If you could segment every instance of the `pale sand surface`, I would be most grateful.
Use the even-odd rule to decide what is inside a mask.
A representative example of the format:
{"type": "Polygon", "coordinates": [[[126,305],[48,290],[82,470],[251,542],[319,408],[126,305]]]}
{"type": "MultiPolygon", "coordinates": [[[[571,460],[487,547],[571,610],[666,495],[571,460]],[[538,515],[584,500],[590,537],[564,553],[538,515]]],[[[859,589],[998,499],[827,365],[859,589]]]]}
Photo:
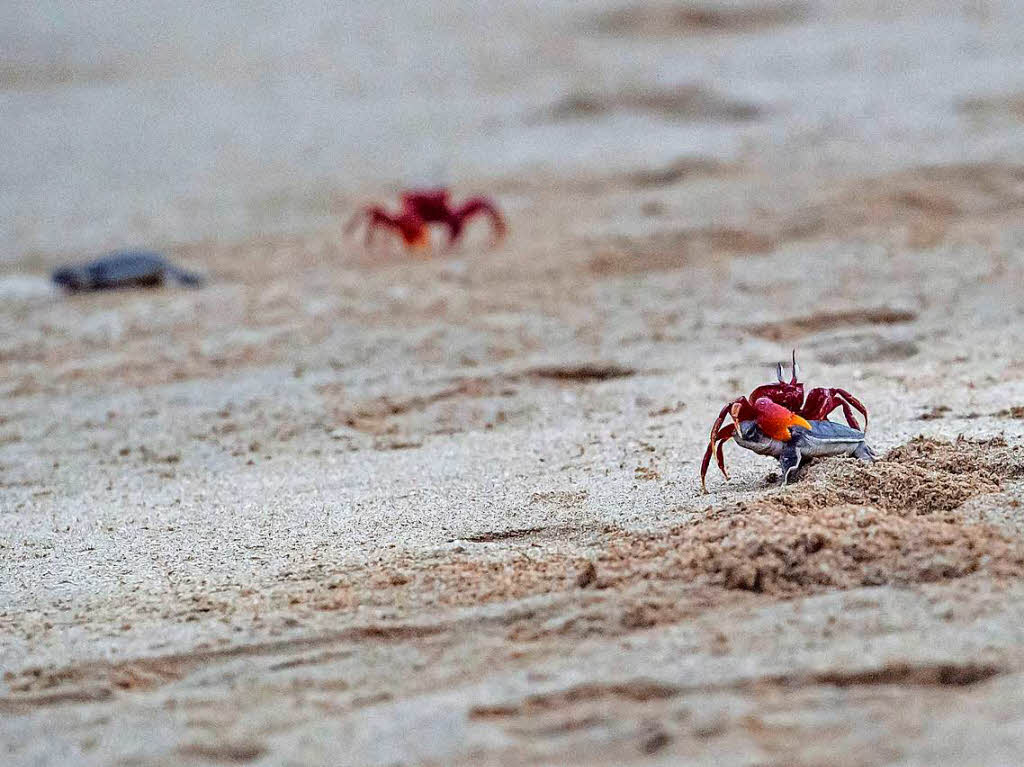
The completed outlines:
{"type": "Polygon", "coordinates": [[[13,765],[352,764],[1016,765],[1024,748],[1024,370],[1024,7],[1011,1],[614,6],[606,3],[396,2],[259,4],[229,14],[202,3],[5,3],[0,13],[0,661],[0,762],[13,765]],[[709,427],[722,403],[764,382],[795,346],[808,384],[846,387],[868,404],[878,465],[826,462],[784,492],[768,484],[771,462],[728,445],[729,482],[713,470],[704,496],[697,475],[709,427]],[[340,227],[358,203],[439,174],[460,194],[491,192],[508,212],[512,235],[496,250],[475,225],[464,248],[424,259],[344,240],[340,227]],[[124,244],[152,245],[210,276],[209,287],[60,297],[44,281],[52,266],[124,244]]]}

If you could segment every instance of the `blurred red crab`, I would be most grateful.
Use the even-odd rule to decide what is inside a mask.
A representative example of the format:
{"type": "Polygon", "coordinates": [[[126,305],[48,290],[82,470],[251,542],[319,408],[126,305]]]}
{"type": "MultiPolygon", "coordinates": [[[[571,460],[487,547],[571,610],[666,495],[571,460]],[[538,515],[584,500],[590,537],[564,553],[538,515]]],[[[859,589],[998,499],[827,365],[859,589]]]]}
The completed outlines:
{"type": "Polygon", "coordinates": [[[346,232],[353,232],[361,223],[365,222],[365,241],[369,246],[377,229],[391,230],[400,236],[407,250],[426,250],[430,245],[429,228],[432,223],[445,226],[448,233],[447,248],[458,244],[468,220],[478,215],[485,215],[490,219],[494,233],[496,244],[503,238],[507,230],[506,221],[491,198],[481,196],[469,198],[459,205],[453,205],[450,198],[450,191],[445,187],[404,190],[400,195],[400,210],[392,214],[380,205],[365,205],[346,226],[346,232]]]}

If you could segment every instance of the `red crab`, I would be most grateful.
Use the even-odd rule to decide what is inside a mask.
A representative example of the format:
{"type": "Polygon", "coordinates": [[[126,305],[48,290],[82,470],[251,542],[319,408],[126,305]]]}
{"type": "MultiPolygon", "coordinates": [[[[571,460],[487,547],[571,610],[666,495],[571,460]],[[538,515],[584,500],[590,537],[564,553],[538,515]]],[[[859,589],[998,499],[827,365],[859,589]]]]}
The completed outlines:
{"type": "Polygon", "coordinates": [[[849,426],[859,430],[860,426],[852,410],[857,410],[864,418],[864,431],[867,427],[868,413],[864,405],[853,395],[841,388],[814,388],[805,394],[804,384],[798,381],[799,371],[794,349],[792,360],[792,376],[789,382],[784,381],[782,363],[777,366],[778,383],[765,384],[754,389],[748,397],[739,397],[723,407],[711,429],[710,440],[701,464],[701,487],[706,494],[706,475],[713,454],[722,473],[728,480],[723,451],[724,443],[730,439],[741,421],[757,421],[764,431],[783,441],[789,440],[788,426],[805,425],[807,421],[826,420],[829,414],[841,407],[849,426]],[[734,422],[722,426],[728,414],[734,422]],[[779,414],[788,414],[786,418],[779,420],[779,414]],[[771,403],[782,407],[776,409],[771,403]]]}
{"type": "Polygon", "coordinates": [[[507,230],[504,218],[493,201],[486,197],[473,197],[453,208],[449,190],[444,187],[403,191],[400,196],[401,210],[393,214],[378,205],[368,205],[361,209],[345,229],[351,233],[362,220],[366,222],[366,243],[370,244],[374,233],[378,228],[390,229],[398,233],[409,250],[423,250],[430,246],[429,224],[443,224],[448,230],[448,247],[455,245],[460,238],[467,220],[478,214],[488,215],[494,230],[496,244],[503,238],[507,230]]]}

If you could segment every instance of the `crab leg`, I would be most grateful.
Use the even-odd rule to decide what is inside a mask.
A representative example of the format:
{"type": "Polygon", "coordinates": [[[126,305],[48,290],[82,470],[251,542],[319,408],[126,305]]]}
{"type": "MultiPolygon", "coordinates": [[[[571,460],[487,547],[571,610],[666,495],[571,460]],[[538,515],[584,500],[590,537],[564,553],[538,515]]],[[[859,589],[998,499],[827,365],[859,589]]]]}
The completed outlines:
{"type": "Polygon", "coordinates": [[[848,424],[859,431],[861,428],[851,409],[855,409],[865,418],[864,431],[866,431],[868,420],[868,413],[866,407],[855,397],[846,390],[838,388],[819,388],[811,390],[808,394],[801,414],[809,420],[825,420],[832,411],[841,407],[848,424]]]}
{"type": "Polygon", "coordinates": [[[744,398],[738,398],[726,404],[721,410],[711,428],[710,435],[711,442],[714,442],[719,431],[727,416],[730,412],[734,405],[745,402],[744,398]]]}
{"type": "Polygon", "coordinates": [[[719,435],[720,438],[716,450],[716,462],[724,477],[728,480],[729,476],[725,466],[724,457],[724,445],[733,434],[736,428],[735,424],[730,424],[723,428],[719,435]]]}
{"type": "Polygon", "coordinates": [[[715,455],[719,467],[725,477],[729,478],[724,461],[724,443],[734,435],[736,427],[734,423],[730,423],[714,433],[703,458],[701,468],[701,481],[703,492],[707,494],[706,481],[706,476],[712,456],[715,455]]]}
{"type": "MultiPolygon", "coordinates": [[[[849,406],[852,406],[864,416],[864,427],[862,431],[866,432],[868,424],[868,412],[865,406],[855,397],[844,389],[838,388],[833,390],[835,394],[842,398],[843,411],[849,423],[852,415],[849,410],[849,406]]],[[[855,420],[850,425],[857,429],[855,420]]]]}
{"type": "Polygon", "coordinates": [[[365,243],[368,247],[372,242],[375,230],[379,228],[389,228],[402,235],[402,229],[398,220],[380,206],[367,206],[351,220],[345,229],[346,234],[354,233],[360,222],[365,222],[365,243]]]}
{"type": "Polygon", "coordinates": [[[492,201],[485,197],[475,197],[467,200],[452,212],[449,222],[450,234],[450,244],[456,242],[460,236],[462,228],[466,220],[478,214],[485,214],[490,218],[494,233],[495,243],[500,242],[506,234],[507,226],[503,216],[492,201]]]}

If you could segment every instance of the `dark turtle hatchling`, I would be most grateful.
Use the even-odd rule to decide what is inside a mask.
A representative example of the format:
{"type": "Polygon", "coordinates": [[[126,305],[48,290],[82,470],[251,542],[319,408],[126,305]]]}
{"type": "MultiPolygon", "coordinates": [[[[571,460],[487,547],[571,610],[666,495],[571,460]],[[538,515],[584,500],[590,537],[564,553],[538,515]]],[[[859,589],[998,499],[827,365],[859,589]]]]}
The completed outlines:
{"type": "Polygon", "coordinates": [[[54,283],[70,291],[84,291],[134,287],[155,287],[172,280],[186,286],[201,286],[204,281],[201,275],[180,269],[155,252],[140,250],[125,250],[111,253],[88,263],[60,267],[53,272],[52,279],[54,283]]]}
{"type": "Polygon", "coordinates": [[[781,469],[781,485],[787,484],[791,473],[803,463],[815,458],[838,456],[847,456],[866,461],[874,461],[876,456],[865,440],[865,434],[861,431],[842,424],[826,420],[814,420],[807,422],[807,426],[793,425],[789,427],[790,437],[786,442],[767,435],[754,420],[740,422],[732,438],[740,446],[762,455],[778,458],[781,469]]]}

